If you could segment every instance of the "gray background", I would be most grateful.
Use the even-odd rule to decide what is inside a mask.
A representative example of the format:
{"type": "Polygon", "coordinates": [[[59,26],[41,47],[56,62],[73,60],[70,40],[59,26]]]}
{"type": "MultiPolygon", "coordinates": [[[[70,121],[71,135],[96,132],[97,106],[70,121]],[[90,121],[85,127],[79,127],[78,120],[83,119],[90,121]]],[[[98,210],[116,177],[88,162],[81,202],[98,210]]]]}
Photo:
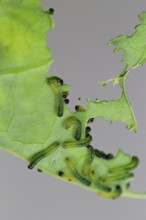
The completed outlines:
{"type": "MultiPolygon", "coordinates": [[[[122,54],[116,55],[112,53],[113,47],[108,47],[106,41],[120,34],[130,34],[134,31],[134,27],[138,22],[137,14],[146,9],[146,1],[138,0],[75,0],[42,0],[43,8],[46,9],[53,7],[55,10],[54,21],[55,19],[55,29],[48,32],[48,46],[52,49],[55,60],[50,70],[50,74],[58,75],[64,78],[65,82],[70,84],[70,105],[71,110],[78,101],[78,97],[82,97],[82,102],[84,105],[87,97],[93,99],[97,97],[101,99],[111,99],[120,97],[120,88],[109,85],[103,90],[101,90],[98,81],[105,80],[117,76],[123,68],[121,61],[122,54]]],[[[48,175],[38,173],[37,171],[29,171],[25,162],[6,152],[1,151],[0,156],[0,219],[5,220],[47,219],[56,220],[81,220],[97,219],[104,220],[120,220],[124,219],[136,220],[140,218],[145,219],[146,215],[146,200],[141,200],[121,198],[113,201],[100,198],[94,193],[68,183],[63,182],[48,175]]],[[[138,155],[141,161],[140,165],[135,172],[136,178],[130,189],[141,192],[146,191],[146,158],[146,113],[145,94],[146,94],[145,81],[145,76],[146,66],[131,71],[131,73],[128,77],[126,83],[128,93],[133,105],[138,124],[138,132],[135,134],[125,129],[125,124],[118,122],[111,124],[106,121],[98,118],[92,126],[94,139],[93,143],[95,147],[102,148],[104,151],[116,153],[119,148],[132,155],[138,155]]]]}

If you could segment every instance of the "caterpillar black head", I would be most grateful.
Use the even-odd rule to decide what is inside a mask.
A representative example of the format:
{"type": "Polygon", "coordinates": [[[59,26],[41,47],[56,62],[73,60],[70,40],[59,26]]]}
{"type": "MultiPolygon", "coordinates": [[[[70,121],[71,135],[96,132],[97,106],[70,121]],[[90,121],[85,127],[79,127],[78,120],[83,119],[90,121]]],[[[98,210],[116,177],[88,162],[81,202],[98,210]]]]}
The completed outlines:
{"type": "Polygon", "coordinates": [[[62,93],[62,97],[65,98],[67,98],[68,94],[69,95],[68,91],[63,91],[62,93]]]}
{"type": "Polygon", "coordinates": [[[86,110],[82,107],[84,106],[78,105],[76,105],[75,108],[76,111],[79,112],[84,112],[86,110]]]}
{"type": "Polygon", "coordinates": [[[90,118],[87,123],[91,123],[94,122],[94,118],[90,118]]]}
{"type": "Polygon", "coordinates": [[[67,104],[69,104],[69,99],[64,99],[64,103],[67,104]]]}
{"type": "Polygon", "coordinates": [[[52,15],[54,14],[54,9],[52,8],[49,9],[49,14],[52,15]]]}

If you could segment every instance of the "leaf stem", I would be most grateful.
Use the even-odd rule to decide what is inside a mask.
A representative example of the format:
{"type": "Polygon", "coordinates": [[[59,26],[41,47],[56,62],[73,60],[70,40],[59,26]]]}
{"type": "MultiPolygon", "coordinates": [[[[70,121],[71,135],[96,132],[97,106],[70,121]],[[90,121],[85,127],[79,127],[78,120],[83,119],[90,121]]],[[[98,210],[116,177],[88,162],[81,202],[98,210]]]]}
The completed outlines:
{"type": "Polygon", "coordinates": [[[122,196],[123,197],[131,198],[142,199],[146,199],[146,192],[144,193],[140,193],[127,191],[123,193],[122,196]]]}

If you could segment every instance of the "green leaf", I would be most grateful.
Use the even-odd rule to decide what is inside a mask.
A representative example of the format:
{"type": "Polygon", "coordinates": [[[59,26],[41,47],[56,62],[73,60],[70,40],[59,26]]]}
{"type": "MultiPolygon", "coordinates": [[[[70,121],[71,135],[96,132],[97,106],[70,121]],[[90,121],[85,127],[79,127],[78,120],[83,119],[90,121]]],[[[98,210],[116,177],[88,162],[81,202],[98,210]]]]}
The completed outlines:
{"type": "Polygon", "coordinates": [[[114,156],[93,148],[90,144],[93,139],[86,127],[91,117],[102,117],[111,121],[119,120],[127,123],[127,129],[136,130],[136,123],[132,109],[127,97],[124,86],[124,77],[118,78],[118,82],[122,89],[122,97],[118,100],[93,102],[88,100],[88,105],[86,110],[80,106],[76,112],[72,112],[65,106],[63,96],[68,94],[69,87],[65,84],[57,77],[50,77],[46,79],[47,72],[52,62],[52,57],[51,52],[46,45],[46,34],[47,30],[53,28],[52,11],[44,12],[42,10],[39,1],[35,0],[5,0],[1,0],[0,17],[0,27],[1,31],[0,38],[0,56],[1,60],[0,67],[0,148],[8,151],[28,162],[30,170],[35,167],[42,171],[65,181],[70,181],[95,192],[99,195],[108,198],[116,198],[127,193],[127,187],[129,183],[133,178],[132,170],[137,167],[139,161],[137,157],[131,157],[120,151],[114,156]]]}
{"type": "Polygon", "coordinates": [[[12,1],[6,0],[1,0],[0,3],[1,7],[0,8],[0,28],[1,32],[0,37],[0,55],[1,59],[0,68],[0,74],[10,73],[20,73],[23,71],[33,68],[37,68],[43,66],[47,66],[45,71],[53,60],[50,51],[46,46],[46,33],[48,28],[53,28],[52,16],[49,15],[49,12],[43,12],[40,5],[39,1],[31,0],[27,1],[21,0],[23,1],[10,0],[12,1]]]}
{"type": "Polygon", "coordinates": [[[127,124],[127,128],[130,130],[136,131],[137,129],[137,125],[135,117],[130,103],[125,93],[123,92],[121,97],[117,100],[103,101],[88,101],[87,114],[88,112],[88,118],[97,117],[101,117],[105,119],[112,121],[110,122],[117,121],[122,121],[126,123],[127,124]]]}
{"type": "Polygon", "coordinates": [[[146,61],[146,42],[145,38],[146,34],[146,13],[144,12],[143,12],[138,15],[139,19],[141,22],[140,24],[136,26],[136,30],[131,36],[125,35],[121,35],[115,38],[110,40],[109,43],[110,45],[114,45],[115,47],[114,52],[116,53],[120,51],[124,52],[123,53],[123,57],[122,61],[126,66],[127,70],[130,68],[134,68],[143,65],[146,61]]]}
{"type": "MultiPolygon", "coordinates": [[[[102,114],[101,118],[102,117],[106,118],[112,121],[119,120],[126,122],[128,130],[129,129],[135,131],[137,130],[137,125],[135,117],[132,109],[131,104],[125,90],[125,80],[130,68],[134,68],[143,65],[146,61],[146,42],[145,38],[146,34],[146,13],[142,12],[138,16],[141,22],[140,24],[136,26],[136,30],[131,36],[125,35],[121,35],[108,41],[109,46],[110,45],[114,45],[115,47],[114,52],[117,53],[121,51],[123,52],[123,54],[122,63],[126,65],[125,66],[124,70],[121,72],[120,76],[114,79],[109,80],[101,82],[104,87],[108,82],[112,81],[113,84],[119,84],[122,90],[122,94],[119,100],[110,101],[110,102],[104,104],[108,108],[106,111],[103,107],[102,103],[97,104],[96,107],[98,112],[98,105],[100,110],[100,105],[101,105],[103,109],[101,109],[102,114]],[[115,107],[116,111],[107,111],[115,105],[119,105],[118,109],[115,107]],[[108,115],[105,113],[109,112],[109,114],[108,115]]],[[[94,101],[94,105],[95,107],[95,103],[94,101]]],[[[91,111],[92,113],[92,108],[91,111]]]]}

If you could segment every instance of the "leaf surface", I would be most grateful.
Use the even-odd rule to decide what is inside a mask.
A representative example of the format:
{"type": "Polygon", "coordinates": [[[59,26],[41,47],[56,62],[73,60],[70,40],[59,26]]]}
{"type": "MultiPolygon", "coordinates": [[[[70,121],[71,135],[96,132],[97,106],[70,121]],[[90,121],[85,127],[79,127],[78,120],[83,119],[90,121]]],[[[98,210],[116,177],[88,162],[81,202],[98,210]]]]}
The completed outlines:
{"type": "Polygon", "coordinates": [[[134,68],[140,66],[142,66],[146,61],[146,42],[145,38],[146,34],[146,13],[144,12],[143,12],[138,15],[138,16],[141,23],[140,24],[136,26],[136,31],[131,35],[130,36],[126,35],[121,35],[117,37],[112,39],[109,41],[109,45],[114,45],[115,47],[114,52],[117,53],[120,51],[124,52],[123,53],[123,57],[122,62],[126,65],[126,69],[134,68]]]}

